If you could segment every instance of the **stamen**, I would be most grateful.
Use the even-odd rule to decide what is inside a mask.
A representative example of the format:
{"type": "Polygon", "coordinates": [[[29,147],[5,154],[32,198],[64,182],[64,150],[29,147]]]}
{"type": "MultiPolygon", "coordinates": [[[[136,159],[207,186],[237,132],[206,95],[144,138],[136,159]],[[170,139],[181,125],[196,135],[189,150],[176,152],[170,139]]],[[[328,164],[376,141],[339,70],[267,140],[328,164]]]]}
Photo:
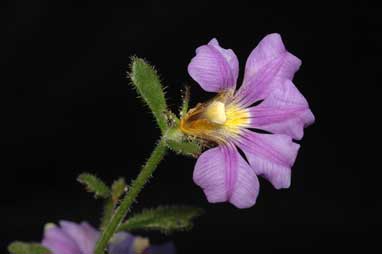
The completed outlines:
{"type": "Polygon", "coordinates": [[[207,119],[214,123],[219,124],[223,124],[225,123],[227,119],[225,111],[225,104],[219,101],[214,101],[210,104],[209,104],[205,112],[205,115],[207,119]]]}

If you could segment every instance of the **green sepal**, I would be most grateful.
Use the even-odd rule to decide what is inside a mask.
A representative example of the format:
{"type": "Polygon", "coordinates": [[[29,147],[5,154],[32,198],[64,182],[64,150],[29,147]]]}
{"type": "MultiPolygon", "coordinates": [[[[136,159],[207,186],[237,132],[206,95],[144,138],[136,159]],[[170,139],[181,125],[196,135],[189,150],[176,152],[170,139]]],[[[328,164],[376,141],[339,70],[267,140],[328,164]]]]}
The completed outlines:
{"type": "Polygon", "coordinates": [[[180,110],[180,117],[182,118],[187,112],[189,108],[190,94],[190,87],[188,86],[186,86],[184,91],[183,94],[183,99],[182,106],[180,110]]]}
{"type": "Polygon", "coordinates": [[[94,193],[96,198],[108,198],[111,194],[109,187],[100,179],[97,177],[89,173],[83,173],[78,176],[77,180],[85,186],[88,192],[92,192],[94,193]]]}
{"type": "Polygon", "coordinates": [[[26,243],[18,241],[14,241],[16,242],[12,242],[8,247],[8,251],[12,254],[48,254],[52,253],[50,250],[43,246],[37,243],[26,243]]]}
{"type": "Polygon", "coordinates": [[[168,147],[170,149],[178,154],[186,155],[187,156],[197,157],[201,152],[201,147],[199,143],[190,141],[180,142],[179,142],[172,140],[167,140],[166,143],[168,147]]]}
{"type": "Polygon", "coordinates": [[[170,128],[166,133],[164,137],[166,142],[167,147],[178,154],[180,154],[188,156],[197,157],[202,151],[202,145],[196,140],[191,140],[187,139],[179,129],[180,128],[170,128]]]}
{"type": "Polygon", "coordinates": [[[152,66],[147,63],[143,59],[136,57],[132,57],[131,70],[129,76],[134,86],[139,94],[148,106],[152,112],[162,133],[167,129],[167,123],[165,115],[164,115],[167,110],[165,95],[158,75],[156,71],[152,66]]]}
{"type": "Polygon", "coordinates": [[[117,231],[151,230],[158,230],[163,233],[167,234],[176,231],[183,231],[188,230],[192,228],[193,224],[192,220],[196,217],[200,216],[203,212],[202,209],[189,206],[161,206],[154,209],[149,209],[145,210],[141,213],[133,216],[128,219],[125,223],[121,224],[117,231]]]}

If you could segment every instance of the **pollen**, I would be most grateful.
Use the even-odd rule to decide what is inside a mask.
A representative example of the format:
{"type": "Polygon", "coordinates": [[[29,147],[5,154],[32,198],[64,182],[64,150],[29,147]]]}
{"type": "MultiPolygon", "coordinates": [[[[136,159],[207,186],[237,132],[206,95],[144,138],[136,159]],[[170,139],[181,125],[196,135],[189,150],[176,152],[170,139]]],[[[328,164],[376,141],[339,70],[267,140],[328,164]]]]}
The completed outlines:
{"type": "Polygon", "coordinates": [[[225,109],[225,105],[223,102],[217,101],[213,101],[212,103],[208,105],[204,113],[207,119],[214,123],[219,124],[223,124],[225,123],[227,119],[225,109]]]}

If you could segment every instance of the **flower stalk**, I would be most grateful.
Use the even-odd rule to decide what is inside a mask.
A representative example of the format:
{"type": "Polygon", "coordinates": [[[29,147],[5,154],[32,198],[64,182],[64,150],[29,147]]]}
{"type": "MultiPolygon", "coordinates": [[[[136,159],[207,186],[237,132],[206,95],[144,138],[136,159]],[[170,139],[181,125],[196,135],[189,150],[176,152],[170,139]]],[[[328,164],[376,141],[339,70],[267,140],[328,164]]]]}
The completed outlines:
{"type": "Polygon", "coordinates": [[[95,250],[95,254],[104,254],[108,244],[111,238],[117,230],[118,227],[122,222],[125,218],[131,206],[149,179],[152,175],[154,171],[163,158],[166,152],[167,148],[164,140],[162,138],[156,146],[148,160],[137,177],[132,183],[127,194],[126,194],[110,220],[104,228],[96,245],[95,250]]]}

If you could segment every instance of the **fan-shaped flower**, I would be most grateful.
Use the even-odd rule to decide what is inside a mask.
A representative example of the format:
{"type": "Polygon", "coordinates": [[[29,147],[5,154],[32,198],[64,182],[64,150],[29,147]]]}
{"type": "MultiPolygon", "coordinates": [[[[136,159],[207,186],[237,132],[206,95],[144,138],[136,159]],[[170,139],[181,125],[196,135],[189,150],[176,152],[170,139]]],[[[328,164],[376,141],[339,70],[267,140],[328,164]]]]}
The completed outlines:
{"type": "MultiPolygon", "coordinates": [[[[42,243],[47,248],[52,251],[52,254],[93,254],[94,252],[95,245],[99,236],[99,232],[87,223],[83,222],[79,224],[67,221],[61,221],[58,226],[51,224],[47,224],[44,233],[44,237],[42,243]]],[[[156,246],[150,246],[149,240],[145,238],[134,236],[126,232],[119,232],[113,237],[109,245],[109,254],[175,254],[175,247],[171,242],[156,246]]]]}
{"type": "Polygon", "coordinates": [[[254,205],[259,191],[259,184],[257,175],[261,175],[273,184],[276,189],[289,188],[291,181],[291,168],[295,161],[300,146],[292,140],[300,140],[303,136],[303,128],[314,122],[314,117],[306,100],[292,82],[293,76],[300,66],[301,61],[286,50],[279,34],[271,34],[266,36],[252,52],[248,58],[246,64],[243,82],[240,88],[236,90],[239,68],[238,60],[233,50],[221,48],[216,39],[212,39],[209,43],[196,49],[196,55],[191,61],[188,67],[189,74],[205,91],[218,93],[216,97],[206,103],[200,103],[183,116],[180,122],[180,129],[185,133],[214,143],[219,146],[205,151],[197,160],[193,176],[194,182],[202,188],[209,202],[229,202],[239,208],[246,208],[254,205]],[[267,134],[253,131],[258,129],[265,130],[267,134]],[[240,149],[244,154],[245,158],[239,153],[240,149]]]}

